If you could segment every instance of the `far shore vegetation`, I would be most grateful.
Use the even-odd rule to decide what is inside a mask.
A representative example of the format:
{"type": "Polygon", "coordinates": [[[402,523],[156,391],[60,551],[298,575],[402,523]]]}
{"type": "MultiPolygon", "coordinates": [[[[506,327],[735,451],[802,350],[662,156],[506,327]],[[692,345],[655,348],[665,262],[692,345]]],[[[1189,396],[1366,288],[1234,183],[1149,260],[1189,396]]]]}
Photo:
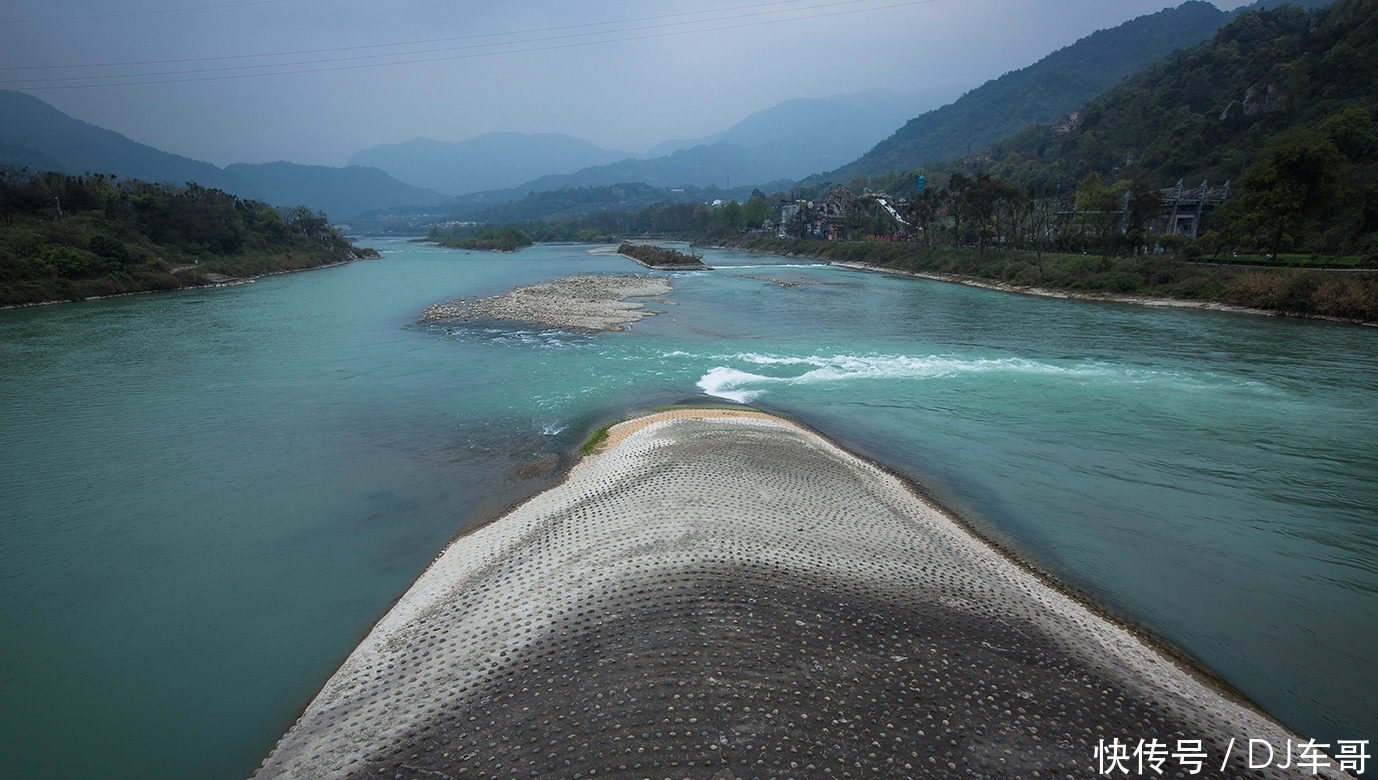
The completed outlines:
{"type": "Polygon", "coordinates": [[[619,246],[618,253],[635,259],[653,268],[694,269],[707,269],[700,255],[686,253],[673,249],[646,244],[636,244],[624,243],[619,246]]]}
{"type": "Polygon", "coordinates": [[[1315,316],[1378,323],[1378,274],[1333,272],[1324,270],[1197,263],[1172,255],[1106,256],[1076,253],[997,250],[945,246],[929,251],[920,245],[889,242],[834,242],[799,239],[747,238],[724,242],[725,246],[826,261],[868,264],[882,269],[947,275],[1020,288],[1063,290],[1073,293],[1133,295],[1222,304],[1299,316],[1315,316]]]}
{"type": "MultiPolygon", "coordinates": [[[[573,240],[581,233],[605,242],[617,234],[636,239],[674,241],[821,260],[869,264],[881,269],[946,275],[1013,287],[1064,290],[1074,293],[1151,296],[1293,314],[1378,323],[1378,276],[1372,255],[1323,254],[1315,252],[1268,253],[1266,245],[1231,242],[1217,231],[1196,239],[1170,235],[1154,237],[1151,252],[1142,250],[1147,237],[1108,230],[1103,214],[1091,213],[1080,219],[1072,205],[1057,217],[1058,204],[1095,197],[1104,187],[1093,177],[1081,188],[1060,199],[1031,197],[984,175],[964,181],[959,173],[936,195],[911,205],[914,221],[927,223],[925,231],[907,241],[879,232],[895,226],[857,224],[857,240],[779,237],[772,232],[736,227],[724,219],[740,219],[743,203],[736,209],[663,204],[634,214],[603,213],[555,223],[525,223],[504,228],[548,236],[552,241],[573,240]],[[1058,218],[1069,222],[1055,239],[1036,240],[1036,221],[1058,218]]],[[[653,245],[622,243],[618,252],[644,260],[654,255],[675,264],[696,256],[653,245]]]]}
{"type": "Polygon", "coordinates": [[[530,235],[519,228],[511,227],[465,226],[448,230],[432,228],[427,237],[444,247],[469,250],[513,252],[524,247],[531,246],[534,242],[530,235]]]}
{"type": "Polygon", "coordinates": [[[378,255],[373,250],[355,248],[329,224],[324,214],[304,207],[286,211],[193,184],[182,187],[95,175],[79,176],[0,168],[0,306],[83,300],[94,297],[212,285],[276,272],[300,270],[378,255]]]}

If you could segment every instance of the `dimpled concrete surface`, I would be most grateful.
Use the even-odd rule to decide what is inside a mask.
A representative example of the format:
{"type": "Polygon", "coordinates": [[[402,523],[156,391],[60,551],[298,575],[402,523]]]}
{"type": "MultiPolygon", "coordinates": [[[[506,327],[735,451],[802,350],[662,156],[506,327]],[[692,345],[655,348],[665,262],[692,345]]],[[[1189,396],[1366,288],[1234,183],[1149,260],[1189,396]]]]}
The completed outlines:
{"type": "MultiPolygon", "coordinates": [[[[1222,776],[1218,769],[1230,738],[1297,739],[1267,718],[1219,696],[1119,627],[1101,619],[982,544],[891,476],[792,424],[759,415],[681,411],[615,427],[604,452],[579,464],[564,483],[450,546],[343,664],[256,774],[260,778],[655,778],[1092,777],[1098,740],[1203,739],[1211,777],[1285,776],[1281,771],[1247,772],[1236,759],[1222,776]]],[[[1163,776],[1177,776],[1182,767],[1170,759],[1163,776]]]]}

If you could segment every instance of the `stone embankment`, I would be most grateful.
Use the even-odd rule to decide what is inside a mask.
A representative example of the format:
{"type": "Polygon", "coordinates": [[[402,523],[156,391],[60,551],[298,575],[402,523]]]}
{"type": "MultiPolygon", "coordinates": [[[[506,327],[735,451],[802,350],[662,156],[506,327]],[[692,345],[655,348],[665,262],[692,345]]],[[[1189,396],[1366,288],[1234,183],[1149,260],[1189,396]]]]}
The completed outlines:
{"type": "Polygon", "coordinates": [[[626,299],[662,296],[672,291],[672,286],[666,278],[634,275],[605,276],[581,274],[529,286],[518,287],[504,294],[485,298],[459,299],[430,306],[421,315],[421,322],[438,322],[462,320],[501,320],[523,322],[573,330],[596,331],[614,331],[659,312],[645,310],[643,303],[633,303],[626,299]]]}
{"type": "MultiPolygon", "coordinates": [[[[1247,769],[1241,752],[1250,737],[1282,746],[1298,738],[1259,712],[1215,690],[1147,644],[998,554],[892,476],[803,429],[759,413],[682,410],[614,426],[601,452],[578,464],[565,482],[451,545],[360,644],[265,761],[256,778],[504,778],[729,780],[733,778],[1085,778],[1099,775],[1098,746],[1157,740],[1174,754],[1198,739],[1205,777],[1312,777],[1310,770],[1247,769]]],[[[1164,754],[1162,778],[1189,776],[1181,758],[1164,754]]]]}

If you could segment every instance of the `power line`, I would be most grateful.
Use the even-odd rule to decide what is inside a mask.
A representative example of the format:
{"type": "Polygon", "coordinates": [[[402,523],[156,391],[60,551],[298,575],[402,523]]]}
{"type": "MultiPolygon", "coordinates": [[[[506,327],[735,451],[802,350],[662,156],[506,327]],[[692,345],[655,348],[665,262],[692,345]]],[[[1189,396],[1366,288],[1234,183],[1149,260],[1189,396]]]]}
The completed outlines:
{"type": "MultiPolygon", "coordinates": [[[[262,72],[147,80],[148,75],[183,75],[178,73],[158,74],[135,74],[102,77],[111,80],[103,83],[65,84],[22,86],[25,82],[5,82],[3,86],[23,89],[27,91],[45,91],[107,87],[133,86],[232,80],[326,72],[334,72],[403,65],[441,62],[567,49],[612,43],[655,39],[700,33],[730,30],[872,12],[936,3],[941,0],[912,0],[883,6],[836,11],[827,13],[781,19],[769,19],[746,23],[605,39],[534,47],[385,62],[262,72]]],[[[259,68],[270,67],[295,67],[306,63],[286,63],[278,65],[250,66],[259,68]]],[[[511,41],[501,46],[533,42],[529,41],[511,41]]],[[[406,52],[388,56],[408,56],[419,52],[406,52]]],[[[609,31],[605,34],[612,34],[625,31],[609,31]]],[[[214,70],[210,72],[222,72],[229,69],[214,70]]],[[[701,20],[700,23],[719,20],[701,20]]],[[[60,79],[56,81],[69,81],[73,79],[60,79]]]]}
{"type": "MultiPolygon", "coordinates": [[[[428,58],[321,68],[310,68],[272,72],[140,81],[110,82],[98,84],[72,84],[49,86],[20,87],[27,91],[44,91],[106,87],[133,86],[232,80],[325,72],[335,72],[401,65],[451,61],[576,48],[611,43],[656,39],[699,33],[739,29],[796,21],[802,21],[937,3],[941,0],[914,0],[875,8],[849,10],[788,19],[765,20],[743,24],[668,32],[596,41],[586,41],[549,46],[428,58]]],[[[139,78],[135,76],[106,78],[139,78]]]]}
{"type": "MultiPolygon", "coordinates": [[[[78,82],[104,82],[93,86],[108,86],[112,80],[140,79],[137,83],[158,83],[146,81],[152,76],[192,76],[202,74],[220,74],[272,68],[299,68],[295,70],[241,74],[247,76],[324,71],[328,68],[300,70],[301,66],[372,60],[517,45],[640,32],[671,27],[730,21],[858,5],[872,0],[842,0],[803,8],[761,11],[709,19],[669,22],[612,30],[584,32],[492,43],[483,43],[406,52],[360,55],[295,62],[157,71],[130,74],[81,76],[8,80],[7,85],[23,88],[37,88],[41,85],[87,86],[78,82]]],[[[876,8],[862,8],[830,14],[815,14],[810,16],[768,20],[763,23],[775,23],[824,17],[841,13],[855,13],[899,7],[893,5],[876,8]]],[[[378,63],[377,66],[455,59],[442,57],[378,63]]],[[[733,29],[732,25],[679,31],[677,34],[715,30],[733,29]]],[[[482,53],[478,56],[515,53],[508,50],[482,53]]],[[[595,42],[604,43],[629,39],[614,38],[595,42]]],[[[519,50],[525,52],[546,50],[541,47],[519,50]]],[[[898,5],[921,4],[912,0],[898,5]]]]}
{"type": "Polygon", "coordinates": [[[255,0],[251,2],[184,8],[162,9],[79,16],[0,20],[0,24],[16,24],[92,20],[176,13],[237,8],[293,2],[295,0],[255,0]]]}

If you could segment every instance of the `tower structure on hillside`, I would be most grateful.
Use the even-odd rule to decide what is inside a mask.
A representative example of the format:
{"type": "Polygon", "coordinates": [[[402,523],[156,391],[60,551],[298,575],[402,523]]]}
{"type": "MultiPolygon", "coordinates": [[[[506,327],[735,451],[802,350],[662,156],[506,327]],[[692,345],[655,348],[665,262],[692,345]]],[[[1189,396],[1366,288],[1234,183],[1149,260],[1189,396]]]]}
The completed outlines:
{"type": "Polygon", "coordinates": [[[1205,179],[1198,188],[1184,189],[1184,180],[1180,179],[1174,187],[1161,190],[1163,234],[1195,238],[1203,235],[1209,227],[1210,219],[1216,209],[1228,199],[1231,185],[1228,180],[1221,188],[1211,188],[1205,179]]]}

